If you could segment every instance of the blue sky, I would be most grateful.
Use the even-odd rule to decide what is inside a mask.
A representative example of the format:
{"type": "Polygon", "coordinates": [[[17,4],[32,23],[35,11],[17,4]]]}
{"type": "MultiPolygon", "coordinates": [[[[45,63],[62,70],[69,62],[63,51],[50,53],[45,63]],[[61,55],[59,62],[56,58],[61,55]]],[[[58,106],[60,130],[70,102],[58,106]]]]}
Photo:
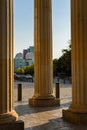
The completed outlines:
{"type": "MultiPolygon", "coordinates": [[[[14,55],[19,52],[23,52],[22,51],[30,46],[34,45],[34,13],[34,0],[14,0],[14,55]]],[[[52,0],[52,10],[53,30],[53,58],[58,58],[60,57],[62,53],[61,54],[62,49],[67,48],[68,46],[68,42],[71,38],[70,33],[70,0],[52,0]]]]}

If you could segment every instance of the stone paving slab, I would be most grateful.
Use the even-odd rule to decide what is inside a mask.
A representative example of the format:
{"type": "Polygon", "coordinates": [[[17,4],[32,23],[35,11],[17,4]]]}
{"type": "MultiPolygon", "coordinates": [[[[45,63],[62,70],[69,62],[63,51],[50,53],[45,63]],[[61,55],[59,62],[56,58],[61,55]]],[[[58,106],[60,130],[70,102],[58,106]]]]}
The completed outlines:
{"type": "MultiPolygon", "coordinates": [[[[24,121],[25,126],[25,130],[87,130],[87,126],[85,125],[80,125],[82,124],[77,125],[73,124],[67,122],[62,119],[62,109],[67,109],[69,106],[71,102],[71,85],[69,84],[64,84],[66,85],[61,84],[60,87],[60,91],[61,105],[57,107],[30,107],[28,104],[28,99],[32,97],[33,95],[34,88],[34,84],[32,83],[22,83],[23,85],[23,98],[21,102],[17,102],[17,86],[18,82],[16,82],[15,85],[15,101],[14,106],[16,111],[19,115],[19,119],[24,121]]],[[[54,95],[55,93],[55,86],[54,88],[54,95]]]]}

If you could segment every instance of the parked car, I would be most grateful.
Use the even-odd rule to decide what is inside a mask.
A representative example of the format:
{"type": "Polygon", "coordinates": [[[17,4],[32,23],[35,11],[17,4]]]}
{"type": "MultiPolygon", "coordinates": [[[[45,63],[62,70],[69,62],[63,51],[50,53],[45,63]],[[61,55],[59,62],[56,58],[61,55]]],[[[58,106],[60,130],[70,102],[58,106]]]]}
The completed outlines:
{"type": "Polygon", "coordinates": [[[23,75],[15,74],[14,77],[15,80],[24,81],[29,82],[33,82],[33,76],[29,75],[31,74],[23,75]]]}
{"type": "Polygon", "coordinates": [[[33,76],[32,76],[29,74],[26,75],[26,80],[32,82],[33,82],[33,76]]]}

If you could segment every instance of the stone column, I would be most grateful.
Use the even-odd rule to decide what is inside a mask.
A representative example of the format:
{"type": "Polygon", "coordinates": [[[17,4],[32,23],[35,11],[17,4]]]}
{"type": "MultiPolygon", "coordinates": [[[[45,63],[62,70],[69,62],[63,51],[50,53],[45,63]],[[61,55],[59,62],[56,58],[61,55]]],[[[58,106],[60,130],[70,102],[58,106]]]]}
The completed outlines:
{"type": "Polygon", "coordinates": [[[72,122],[87,122],[87,0],[71,0],[71,34],[72,52],[72,103],[68,110],[65,111],[64,109],[63,113],[63,117],[68,120],[72,122]]]}
{"type": "Polygon", "coordinates": [[[4,123],[16,121],[18,119],[18,115],[16,113],[13,109],[13,101],[14,103],[13,94],[14,89],[13,72],[14,72],[13,69],[13,0],[0,0],[0,124],[3,124],[4,123]]]}
{"type": "Polygon", "coordinates": [[[55,97],[53,95],[53,73],[52,56],[52,5],[51,0],[34,0],[34,45],[35,49],[34,53],[35,59],[34,65],[35,71],[35,80],[34,93],[34,97],[33,95],[32,99],[29,99],[29,104],[33,106],[51,106],[59,104],[59,101],[55,99],[55,97]]]}

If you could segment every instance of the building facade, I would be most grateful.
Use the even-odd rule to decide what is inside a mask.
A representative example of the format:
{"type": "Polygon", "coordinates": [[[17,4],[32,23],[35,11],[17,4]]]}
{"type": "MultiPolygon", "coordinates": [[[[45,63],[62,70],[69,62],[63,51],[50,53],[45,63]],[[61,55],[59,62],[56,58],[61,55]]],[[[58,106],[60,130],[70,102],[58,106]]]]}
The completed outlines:
{"type": "Polygon", "coordinates": [[[25,49],[23,50],[23,54],[21,53],[17,53],[14,59],[14,70],[15,72],[17,68],[21,68],[25,66],[33,65],[34,63],[34,48],[35,47],[31,46],[27,49],[25,49]]]}

